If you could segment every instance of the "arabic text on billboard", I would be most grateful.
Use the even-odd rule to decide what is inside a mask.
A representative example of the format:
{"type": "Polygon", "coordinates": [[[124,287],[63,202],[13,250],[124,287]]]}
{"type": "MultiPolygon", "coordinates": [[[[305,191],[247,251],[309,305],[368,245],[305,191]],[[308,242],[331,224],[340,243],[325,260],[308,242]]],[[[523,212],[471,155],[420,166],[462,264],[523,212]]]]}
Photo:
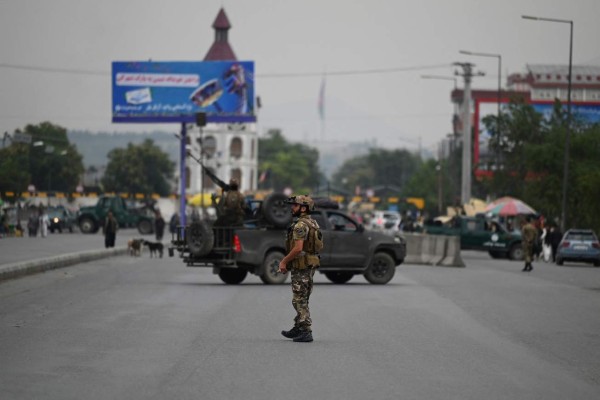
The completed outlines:
{"type": "Polygon", "coordinates": [[[112,108],[113,122],[163,123],[168,122],[195,122],[197,113],[206,113],[206,122],[252,122],[256,120],[254,113],[254,63],[250,61],[217,61],[213,62],[112,62],[112,89],[113,97],[112,108]]]}

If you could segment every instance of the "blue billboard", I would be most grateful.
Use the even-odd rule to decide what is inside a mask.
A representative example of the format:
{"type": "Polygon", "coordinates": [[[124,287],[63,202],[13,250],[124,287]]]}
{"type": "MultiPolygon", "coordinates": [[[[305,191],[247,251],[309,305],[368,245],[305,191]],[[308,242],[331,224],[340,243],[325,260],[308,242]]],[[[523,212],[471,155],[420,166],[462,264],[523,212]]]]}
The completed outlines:
{"type": "Polygon", "coordinates": [[[254,63],[250,61],[209,61],[205,62],[112,62],[112,122],[144,123],[196,122],[196,113],[205,113],[207,122],[221,123],[256,122],[254,110],[254,63]]]}

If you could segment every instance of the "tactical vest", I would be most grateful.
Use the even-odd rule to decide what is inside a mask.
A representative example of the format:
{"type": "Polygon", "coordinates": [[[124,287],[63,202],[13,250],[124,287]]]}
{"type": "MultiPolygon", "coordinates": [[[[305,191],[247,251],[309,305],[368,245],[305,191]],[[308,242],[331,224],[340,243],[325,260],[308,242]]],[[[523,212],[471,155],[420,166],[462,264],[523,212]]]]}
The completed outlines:
{"type": "Polygon", "coordinates": [[[242,196],[239,192],[235,191],[231,191],[225,195],[224,203],[224,207],[225,211],[233,214],[240,215],[244,215],[241,206],[242,196]]]}
{"type": "Polygon", "coordinates": [[[292,260],[290,264],[292,268],[303,269],[309,266],[316,267],[320,266],[320,258],[319,253],[323,247],[323,237],[317,222],[308,216],[303,214],[296,223],[292,223],[288,229],[286,240],[286,249],[288,253],[294,247],[293,238],[293,231],[297,222],[303,222],[308,226],[309,230],[303,246],[303,251],[292,260]]]}

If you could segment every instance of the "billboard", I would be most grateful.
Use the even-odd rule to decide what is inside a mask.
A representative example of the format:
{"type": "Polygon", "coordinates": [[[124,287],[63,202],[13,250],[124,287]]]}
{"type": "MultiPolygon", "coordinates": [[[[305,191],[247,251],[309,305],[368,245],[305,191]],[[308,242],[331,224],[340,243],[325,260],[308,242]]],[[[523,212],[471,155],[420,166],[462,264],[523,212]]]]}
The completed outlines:
{"type": "MultiPolygon", "coordinates": [[[[482,120],[489,115],[496,116],[498,108],[497,101],[489,100],[476,100],[475,115],[475,125],[473,155],[473,161],[476,176],[488,175],[492,172],[490,166],[495,164],[495,156],[489,146],[493,133],[487,130],[482,120]]],[[[600,103],[571,103],[572,119],[578,119],[589,124],[600,123],[600,103]]],[[[551,117],[553,110],[554,102],[537,102],[533,101],[531,104],[536,112],[541,113],[547,120],[551,117]]],[[[507,104],[505,101],[500,104],[503,111],[507,104]]]]}
{"type": "Polygon", "coordinates": [[[206,113],[206,121],[216,123],[255,122],[254,105],[254,63],[250,61],[165,62],[129,62],[112,62],[112,122],[141,123],[195,122],[197,113],[206,113]]]}

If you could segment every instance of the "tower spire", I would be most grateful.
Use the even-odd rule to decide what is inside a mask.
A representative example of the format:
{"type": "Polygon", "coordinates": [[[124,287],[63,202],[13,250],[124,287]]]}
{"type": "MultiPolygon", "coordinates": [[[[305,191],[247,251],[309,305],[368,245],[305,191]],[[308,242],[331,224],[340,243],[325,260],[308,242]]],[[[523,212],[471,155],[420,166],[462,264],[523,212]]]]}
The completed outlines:
{"type": "Polygon", "coordinates": [[[215,39],[204,59],[206,61],[224,61],[237,60],[237,59],[228,41],[228,30],[232,27],[223,8],[221,8],[217,15],[216,19],[214,21],[212,26],[215,31],[215,39]]]}

